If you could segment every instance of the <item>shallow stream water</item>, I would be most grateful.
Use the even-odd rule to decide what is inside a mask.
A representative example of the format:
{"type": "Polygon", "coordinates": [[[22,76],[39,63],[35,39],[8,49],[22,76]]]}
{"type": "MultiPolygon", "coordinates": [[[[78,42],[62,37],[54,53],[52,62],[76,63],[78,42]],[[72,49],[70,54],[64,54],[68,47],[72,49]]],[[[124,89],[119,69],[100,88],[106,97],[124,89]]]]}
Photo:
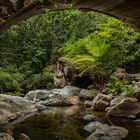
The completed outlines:
{"type": "Polygon", "coordinates": [[[98,122],[99,121],[103,123],[107,123],[110,125],[116,125],[124,127],[129,130],[129,135],[123,140],[140,140],[140,121],[136,122],[133,120],[122,119],[114,118],[109,119],[106,117],[104,112],[94,112],[88,109],[84,109],[83,107],[77,106],[74,106],[70,107],[51,107],[46,110],[43,111],[39,114],[37,114],[20,122],[21,123],[16,123],[14,126],[14,136],[17,140],[21,133],[25,133],[26,135],[30,137],[31,140],[86,140],[84,139],[90,134],[83,130],[83,127],[88,123],[84,121],[83,121],[82,117],[87,114],[92,114],[97,117],[96,118],[98,122]]]}

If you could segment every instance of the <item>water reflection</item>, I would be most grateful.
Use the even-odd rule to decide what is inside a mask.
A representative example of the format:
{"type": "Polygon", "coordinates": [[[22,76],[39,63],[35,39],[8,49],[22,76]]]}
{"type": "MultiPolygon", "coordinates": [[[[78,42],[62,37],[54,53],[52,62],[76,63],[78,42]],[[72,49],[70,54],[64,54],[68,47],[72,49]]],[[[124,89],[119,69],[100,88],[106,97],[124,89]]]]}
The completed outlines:
{"type": "Polygon", "coordinates": [[[27,119],[19,124],[17,124],[15,125],[14,134],[16,139],[18,138],[21,133],[23,133],[27,134],[30,138],[32,140],[82,140],[86,139],[84,137],[80,135],[80,133],[79,129],[84,126],[84,123],[82,121],[78,121],[72,117],[70,116],[75,115],[76,115],[80,108],[76,107],[72,107],[74,108],[52,108],[52,110],[48,112],[43,111],[40,116],[39,114],[27,119]]]}
{"type": "Polygon", "coordinates": [[[83,130],[83,127],[87,124],[80,118],[85,115],[89,113],[95,116],[96,116],[97,121],[99,121],[103,123],[107,123],[111,125],[116,125],[124,127],[128,129],[129,130],[129,134],[127,138],[124,139],[127,140],[140,140],[140,122],[134,122],[134,120],[130,120],[114,118],[108,118],[105,116],[105,112],[94,112],[92,111],[79,106],[71,106],[73,107],[48,108],[48,109],[43,111],[39,114],[37,114],[19,123],[14,126],[14,137],[17,139],[21,133],[25,133],[29,136],[31,140],[84,140],[89,134],[83,130]]]}

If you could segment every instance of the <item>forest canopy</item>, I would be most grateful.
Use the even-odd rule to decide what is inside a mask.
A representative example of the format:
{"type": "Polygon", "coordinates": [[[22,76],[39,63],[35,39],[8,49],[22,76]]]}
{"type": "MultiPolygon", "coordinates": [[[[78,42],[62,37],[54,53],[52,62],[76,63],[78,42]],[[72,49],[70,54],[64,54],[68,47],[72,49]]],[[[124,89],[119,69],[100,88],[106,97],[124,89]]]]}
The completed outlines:
{"type": "Polygon", "coordinates": [[[69,63],[69,68],[75,70],[77,75],[82,76],[85,74],[90,76],[93,79],[97,77],[103,81],[114,71],[119,67],[123,67],[131,73],[140,72],[140,34],[120,21],[111,17],[99,13],[91,12],[83,12],[75,10],[73,11],[52,11],[40,16],[37,16],[13,26],[9,29],[0,33],[0,92],[2,93],[9,92],[24,93],[29,90],[34,89],[49,89],[54,87],[53,82],[53,75],[52,75],[54,66],[59,59],[63,60],[65,63],[69,63]]]}

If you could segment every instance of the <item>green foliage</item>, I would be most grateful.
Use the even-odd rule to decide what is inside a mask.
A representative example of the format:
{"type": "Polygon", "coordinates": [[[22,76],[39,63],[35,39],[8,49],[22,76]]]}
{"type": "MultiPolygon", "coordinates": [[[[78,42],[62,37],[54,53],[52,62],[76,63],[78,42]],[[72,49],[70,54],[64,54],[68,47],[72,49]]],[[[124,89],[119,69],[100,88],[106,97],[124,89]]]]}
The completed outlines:
{"type": "Polygon", "coordinates": [[[41,73],[33,75],[33,76],[30,81],[28,88],[31,89],[50,89],[54,88],[53,81],[53,77],[50,73],[46,72],[42,72],[44,73],[41,73]]]}
{"type": "Polygon", "coordinates": [[[43,3],[44,0],[38,0],[39,2],[43,3]]]}
{"type": "MultiPolygon", "coordinates": [[[[57,11],[47,12],[43,15],[34,17],[26,21],[24,21],[16,25],[5,31],[0,33],[0,67],[2,67],[0,78],[1,76],[0,82],[2,83],[0,88],[1,92],[11,92],[24,90],[25,91],[38,88],[49,88],[53,87],[52,82],[52,77],[48,74],[44,73],[43,69],[55,64],[59,58],[63,59],[71,69],[75,69],[79,71],[79,72],[76,71],[79,75],[90,74],[90,77],[97,78],[96,82],[100,83],[104,83],[104,79],[108,79],[110,74],[118,67],[123,67],[130,71],[136,72],[134,71],[140,72],[140,34],[129,28],[121,22],[111,17],[105,16],[105,15],[93,12],[82,12],[73,10],[75,11],[57,11]]],[[[72,5],[79,1],[75,0],[71,0],[66,3],[72,5]]]]}
{"type": "Polygon", "coordinates": [[[71,61],[70,62],[74,69],[76,69],[80,71],[80,75],[87,73],[91,73],[89,74],[94,75],[93,70],[94,72],[94,68],[97,68],[97,66],[101,65],[101,59],[103,59],[102,57],[104,56],[109,48],[109,44],[108,46],[101,38],[99,38],[93,34],[89,35],[84,38],[74,42],[67,42],[64,47],[60,49],[65,56],[66,57],[64,61],[66,60],[67,56],[71,61]]]}
{"type": "Polygon", "coordinates": [[[22,75],[21,75],[18,73],[11,73],[13,72],[9,73],[7,72],[2,70],[1,68],[0,71],[0,93],[8,92],[21,91],[22,91],[21,84],[21,83],[23,79],[22,75]]]}
{"type": "Polygon", "coordinates": [[[116,77],[114,76],[112,76],[110,81],[108,83],[106,88],[107,88],[108,93],[110,93],[118,95],[123,93],[124,94],[126,95],[124,96],[132,96],[133,92],[134,94],[134,90],[129,84],[128,86],[127,82],[122,81],[116,77]]]}
{"type": "Polygon", "coordinates": [[[24,94],[20,92],[7,92],[2,94],[5,94],[15,96],[25,97],[24,96],[24,94]]]}
{"type": "MultiPolygon", "coordinates": [[[[120,21],[115,19],[111,17],[108,17],[106,21],[106,19],[99,23],[97,28],[99,29],[95,31],[95,33],[96,35],[102,38],[108,43],[109,43],[111,47],[110,48],[108,51],[108,56],[106,56],[104,60],[104,64],[106,64],[107,69],[116,69],[116,67],[123,67],[127,68],[127,63],[137,59],[137,60],[136,64],[138,61],[138,57],[140,57],[139,48],[138,46],[140,45],[140,35],[139,33],[134,31],[133,29],[128,27],[120,21]]],[[[138,70],[139,72],[140,70],[140,69],[138,70]]]]}

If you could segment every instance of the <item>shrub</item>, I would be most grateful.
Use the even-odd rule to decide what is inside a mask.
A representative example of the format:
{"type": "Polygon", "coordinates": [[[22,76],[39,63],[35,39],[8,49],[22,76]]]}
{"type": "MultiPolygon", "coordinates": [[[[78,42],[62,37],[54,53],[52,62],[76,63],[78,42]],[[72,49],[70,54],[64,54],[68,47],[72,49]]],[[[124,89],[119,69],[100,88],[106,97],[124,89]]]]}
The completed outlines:
{"type": "Polygon", "coordinates": [[[20,92],[6,92],[8,93],[3,93],[8,95],[17,96],[24,97],[24,94],[20,92]]]}
{"type": "Polygon", "coordinates": [[[42,73],[41,73],[33,75],[32,79],[30,81],[29,85],[29,89],[50,89],[54,88],[53,80],[53,76],[49,73],[48,72],[44,72],[42,73]]]}
{"type": "Polygon", "coordinates": [[[127,82],[122,81],[116,77],[114,76],[113,75],[108,83],[107,82],[106,88],[108,93],[112,93],[117,95],[121,93],[124,93],[126,97],[127,96],[131,96],[134,92],[134,89],[129,85],[127,85],[127,82]]]}
{"type": "Polygon", "coordinates": [[[9,92],[22,91],[21,84],[22,79],[22,75],[18,73],[10,73],[6,72],[1,69],[0,70],[0,93],[9,92]]]}

